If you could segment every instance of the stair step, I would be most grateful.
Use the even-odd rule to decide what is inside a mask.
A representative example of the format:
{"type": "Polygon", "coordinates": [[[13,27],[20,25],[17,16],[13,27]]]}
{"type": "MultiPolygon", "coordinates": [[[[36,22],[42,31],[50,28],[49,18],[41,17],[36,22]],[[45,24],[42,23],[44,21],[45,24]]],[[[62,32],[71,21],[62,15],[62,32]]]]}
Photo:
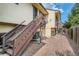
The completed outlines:
{"type": "Polygon", "coordinates": [[[7,40],[6,42],[13,42],[16,37],[20,34],[21,34],[22,31],[20,31],[20,32],[16,34],[7,40]]]}
{"type": "Polygon", "coordinates": [[[9,41],[7,43],[6,41],[5,47],[9,48],[13,48],[13,42],[9,41]]]}
{"type": "Polygon", "coordinates": [[[13,53],[13,50],[11,49],[7,49],[6,52],[10,55],[14,54],[13,53]]]}
{"type": "Polygon", "coordinates": [[[4,49],[0,48],[0,52],[4,51],[2,50],[4,49]]]}
{"type": "Polygon", "coordinates": [[[11,48],[13,48],[13,44],[11,43],[6,44],[11,48]]]}
{"type": "Polygon", "coordinates": [[[2,48],[2,45],[0,45],[0,48],[2,48]]]}
{"type": "Polygon", "coordinates": [[[10,45],[11,48],[13,48],[13,45],[10,45]]]}

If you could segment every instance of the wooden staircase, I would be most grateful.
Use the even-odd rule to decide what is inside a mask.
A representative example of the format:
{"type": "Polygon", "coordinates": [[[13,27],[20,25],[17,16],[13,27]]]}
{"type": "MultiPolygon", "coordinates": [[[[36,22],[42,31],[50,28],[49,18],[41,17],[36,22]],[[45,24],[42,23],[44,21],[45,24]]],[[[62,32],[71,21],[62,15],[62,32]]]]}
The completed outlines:
{"type": "Polygon", "coordinates": [[[43,15],[39,15],[41,16],[38,16],[31,22],[29,24],[25,26],[22,25],[22,23],[26,22],[24,21],[19,25],[17,26],[12,30],[6,34],[5,34],[2,36],[3,40],[2,46],[3,50],[3,52],[5,52],[9,54],[10,55],[14,56],[21,55],[24,50],[30,42],[32,40],[33,36],[40,25],[43,21],[44,20],[44,16],[43,15]]]}

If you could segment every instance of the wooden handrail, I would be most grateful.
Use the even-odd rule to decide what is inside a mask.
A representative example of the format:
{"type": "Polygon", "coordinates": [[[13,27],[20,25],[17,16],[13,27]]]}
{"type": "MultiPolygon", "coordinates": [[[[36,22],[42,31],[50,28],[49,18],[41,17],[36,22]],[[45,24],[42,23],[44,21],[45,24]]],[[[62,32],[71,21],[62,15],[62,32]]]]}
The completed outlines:
{"type": "Polygon", "coordinates": [[[13,29],[7,33],[1,36],[1,38],[4,38],[2,37],[7,36],[14,32],[17,28],[25,22],[25,20],[23,21],[19,24],[13,29]]]}
{"type": "Polygon", "coordinates": [[[2,38],[3,39],[2,42],[3,53],[5,51],[6,47],[5,46],[7,45],[6,42],[9,38],[11,38],[16,31],[20,25],[21,25],[26,21],[24,21],[22,22],[9,32],[3,35],[2,38]]]}
{"type": "MultiPolygon", "coordinates": [[[[41,23],[42,23],[43,15],[36,16],[36,18],[30,22],[28,25],[25,26],[23,29],[21,29],[21,31],[18,32],[18,33],[16,33],[13,36],[9,36],[9,38],[7,38],[8,40],[5,40],[6,38],[5,37],[9,35],[9,33],[11,33],[10,35],[12,34],[12,32],[16,32],[17,28],[19,26],[15,27],[16,29],[14,29],[8,33],[3,36],[3,50],[5,50],[5,46],[7,45],[5,44],[7,41],[10,41],[10,40],[13,41],[14,43],[13,43],[13,55],[17,55],[18,51],[20,51],[20,47],[22,49],[22,46],[24,46],[24,44],[28,44],[31,41],[31,39],[37,28],[40,26],[41,23]],[[22,46],[17,46],[18,45],[18,42],[23,45],[22,46]],[[22,42],[21,40],[23,40],[24,39],[25,41],[22,42]],[[26,41],[28,41],[28,43],[26,41]],[[17,49],[15,47],[17,47],[17,49]],[[24,34],[24,33],[26,33],[24,34]],[[17,51],[17,50],[19,50],[17,51]],[[24,38],[25,38],[25,39],[24,38]],[[25,42],[26,42],[26,43],[25,42]]],[[[21,25],[21,24],[20,24],[21,25]]]]}
{"type": "Polygon", "coordinates": [[[40,25],[42,21],[43,17],[42,15],[38,16],[34,19],[36,20],[34,20],[30,23],[29,23],[27,27],[24,28],[26,29],[23,29],[22,33],[21,31],[19,35],[14,38],[14,49],[13,47],[14,52],[13,55],[15,55],[20,54],[22,50],[24,47],[22,46],[28,45],[28,44],[31,40],[33,38],[31,38],[36,31],[37,29],[40,25]],[[20,46],[16,46],[19,44],[22,44],[20,46]],[[24,38],[25,36],[25,40],[24,38]],[[31,31],[30,32],[30,30],[31,30],[31,31]],[[23,42],[22,43],[22,41],[23,41],[23,42]]]}
{"type": "Polygon", "coordinates": [[[40,19],[38,18],[42,17],[42,15],[38,16],[40,17],[36,16],[36,18],[29,23],[28,26],[27,26],[21,31],[16,35],[18,36],[16,36],[11,40],[13,40],[19,36],[20,36],[22,32],[23,32],[27,29],[34,23],[38,20],[36,19],[40,19]]]}

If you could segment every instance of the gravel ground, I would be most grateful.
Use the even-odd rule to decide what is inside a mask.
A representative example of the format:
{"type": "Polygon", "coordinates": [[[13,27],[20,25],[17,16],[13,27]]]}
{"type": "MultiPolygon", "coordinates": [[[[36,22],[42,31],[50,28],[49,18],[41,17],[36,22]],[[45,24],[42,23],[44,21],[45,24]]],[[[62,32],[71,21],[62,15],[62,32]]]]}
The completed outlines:
{"type": "MultiPolygon", "coordinates": [[[[41,44],[34,42],[36,41],[31,41],[27,48],[25,50],[23,54],[21,55],[24,56],[31,56],[38,52],[40,49],[41,51],[41,47],[45,46],[44,45],[43,42],[44,44],[45,42],[46,46],[47,47],[43,48],[39,55],[42,56],[42,55],[45,56],[79,56],[79,47],[75,44],[77,43],[74,43],[71,39],[67,38],[67,36],[60,34],[58,34],[50,38],[48,38],[44,40],[42,40],[43,43],[40,43],[41,44]],[[48,53],[44,55],[42,53],[45,51],[49,51],[45,53],[48,53]]],[[[7,54],[2,55],[4,54],[0,54],[2,56],[7,56],[7,54]]]]}
{"type": "Polygon", "coordinates": [[[46,49],[42,48],[44,49],[40,49],[40,52],[35,54],[36,56],[40,55],[41,57],[43,55],[44,56],[75,56],[79,55],[79,48],[72,40],[68,39],[66,35],[58,34],[46,40],[46,43],[47,47],[46,45],[47,49],[45,48],[46,49]],[[49,51],[45,53],[48,53],[44,55],[44,54],[42,53],[45,51],[49,51]]]}
{"type": "MultiPolygon", "coordinates": [[[[35,54],[44,44],[42,43],[38,43],[35,41],[31,41],[30,43],[23,53],[22,56],[31,56],[35,54]]],[[[9,56],[7,53],[3,54],[0,53],[0,55],[1,56],[9,56]]],[[[3,50],[2,49],[2,48],[0,48],[0,52],[3,50]]]]}
{"type": "Polygon", "coordinates": [[[52,56],[51,55],[64,56],[68,56],[72,55],[70,56],[74,55],[75,55],[75,54],[69,42],[67,37],[63,35],[59,34],[57,34],[57,35],[51,38],[50,39],[48,45],[50,49],[48,50],[50,50],[48,54],[48,55],[52,56]]]}
{"type": "Polygon", "coordinates": [[[27,48],[25,50],[23,54],[21,55],[24,56],[31,56],[35,54],[44,44],[42,43],[38,43],[34,41],[31,41],[27,48]]]}
{"type": "MultiPolygon", "coordinates": [[[[43,42],[39,43],[35,41],[31,41],[27,47],[26,48],[22,55],[23,56],[31,56],[35,54],[45,43],[43,42]]],[[[1,51],[2,53],[2,48],[0,48],[0,56],[10,56],[6,53],[2,54],[1,51]]]]}

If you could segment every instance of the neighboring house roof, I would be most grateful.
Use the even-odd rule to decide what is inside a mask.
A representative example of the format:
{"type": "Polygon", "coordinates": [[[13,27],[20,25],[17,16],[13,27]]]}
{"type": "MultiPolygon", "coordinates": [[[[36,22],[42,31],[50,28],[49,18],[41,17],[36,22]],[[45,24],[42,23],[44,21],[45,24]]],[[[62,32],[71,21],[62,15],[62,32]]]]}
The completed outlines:
{"type": "Polygon", "coordinates": [[[46,8],[46,10],[57,11],[61,12],[59,10],[49,9],[51,8],[46,8]]]}
{"type": "Polygon", "coordinates": [[[42,15],[48,15],[48,12],[47,11],[41,3],[33,3],[32,5],[36,8],[41,12],[44,14],[42,15]]]}

